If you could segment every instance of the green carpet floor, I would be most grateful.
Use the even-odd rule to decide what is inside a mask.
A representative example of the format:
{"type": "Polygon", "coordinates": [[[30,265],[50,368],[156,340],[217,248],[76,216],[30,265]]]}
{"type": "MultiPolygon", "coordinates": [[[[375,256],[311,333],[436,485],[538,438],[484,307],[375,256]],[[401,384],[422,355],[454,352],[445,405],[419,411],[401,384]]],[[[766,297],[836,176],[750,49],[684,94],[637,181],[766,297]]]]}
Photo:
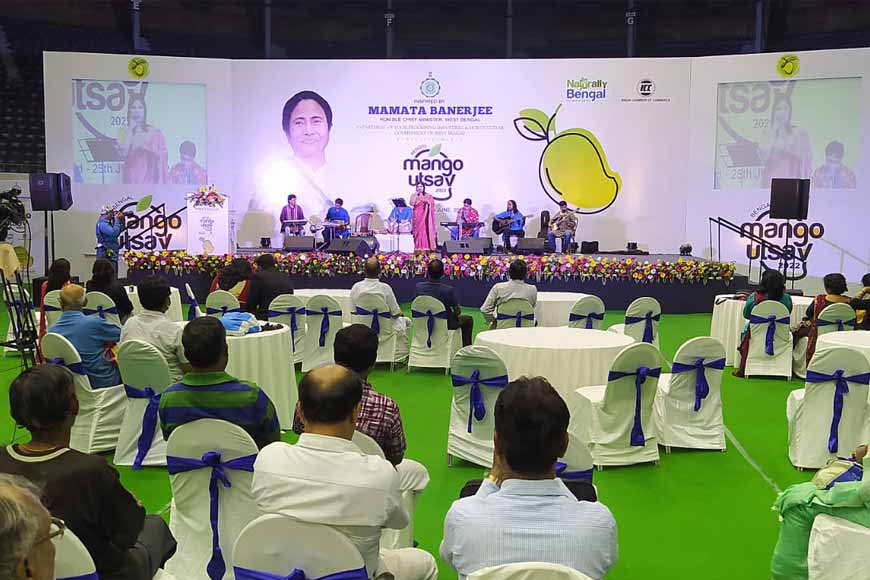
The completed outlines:
{"type": "MultiPolygon", "coordinates": [[[[734,379],[728,367],[724,375],[722,390],[725,424],[757,467],[752,465],[729,439],[726,453],[678,450],[667,456],[662,449],[660,466],[647,465],[605,469],[594,474],[601,500],[612,510],[618,525],[620,559],[607,578],[615,580],[755,579],[768,577],[770,559],[779,528],[776,514],[770,510],[776,496],[775,485],[781,488],[811,479],[811,473],[797,471],[788,462],[785,405],[789,390],[802,387],[799,382],[776,379],[734,379]]],[[[483,469],[457,460],[451,469],[446,464],[446,445],[452,387],[443,373],[417,370],[407,375],[403,368],[393,373],[379,368],[371,377],[372,386],[394,398],[400,406],[408,442],[407,456],[423,463],[430,470],[431,482],[419,501],[415,517],[415,535],[421,547],[437,556],[445,514],[466,480],[482,477],[483,469]]],[[[137,472],[120,466],[122,481],[153,514],[166,510],[171,495],[166,469],[146,468],[137,472]]],[[[710,314],[663,315],[660,328],[661,351],[668,361],[686,339],[709,334],[710,314]]],[[[9,442],[14,428],[8,410],[8,385],[20,370],[16,358],[10,355],[0,363],[0,441],[9,442]]],[[[453,580],[456,576],[439,558],[440,578],[453,580]]],[[[607,312],[606,326],[622,321],[623,312],[607,312]]],[[[481,315],[474,310],[476,330],[484,328],[481,315]]],[[[0,330],[5,336],[7,320],[0,320],[0,330]]],[[[295,438],[290,432],[283,438],[292,442],[295,438]]]]}

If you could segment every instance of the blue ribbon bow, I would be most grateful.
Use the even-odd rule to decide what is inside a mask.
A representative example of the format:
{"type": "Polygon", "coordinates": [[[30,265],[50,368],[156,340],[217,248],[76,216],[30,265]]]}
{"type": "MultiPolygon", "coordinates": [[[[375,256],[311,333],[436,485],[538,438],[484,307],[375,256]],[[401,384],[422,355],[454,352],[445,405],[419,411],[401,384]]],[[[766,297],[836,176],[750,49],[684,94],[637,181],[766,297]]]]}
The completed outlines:
{"type": "Polygon", "coordinates": [[[325,306],[320,308],[320,310],[310,310],[306,309],[306,314],[311,315],[322,315],[321,326],[319,340],[319,345],[321,348],[325,347],[325,341],[330,329],[330,325],[329,316],[342,316],[342,311],[329,311],[327,306],[325,306]]]}
{"type": "Polygon", "coordinates": [[[211,580],[222,580],[226,567],[219,541],[218,515],[219,511],[219,490],[218,481],[226,488],[231,487],[231,483],[226,473],[228,469],[252,472],[256,458],[256,454],[236,458],[225,462],[221,462],[221,454],[217,451],[208,451],[202,455],[201,459],[183,457],[167,456],[167,465],[169,474],[173,475],[205,468],[210,468],[211,472],[209,484],[210,506],[210,521],[212,533],[212,555],[207,565],[206,570],[211,580]]]}
{"type": "Polygon", "coordinates": [[[83,314],[88,316],[91,315],[96,314],[102,319],[106,319],[106,313],[118,314],[118,310],[116,306],[106,308],[102,305],[98,305],[95,309],[85,308],[82,309],[83,314]]]}
{"type": "Polygon", "coordinates": [[[149,452],[155,433],[158,420],[158,411],[161,394],[156,392],[152,387],[148,386],[141,389],[130,385],[125,384],[124,386],[127,397],[131,399],[147,399],[148,401],[142,417],[142,426],[139,438],[137,444],[137,452],[132,466],[134,470],[140,469],[143,461],[149,452]]]}
{"type": "Polygon", "coordinates": [[[758,316],[751,313],[750,318],[750,324],[768,324],[765,340],[765,351],[768,356],[773,356],[774,352],[774,340],[776,329],[776,324],[790,324],[790,317],[788,317],[777,319],[775,315],[772,314],[766,317],[758,316]]]}
{"type": "Polygon", "coordinates": [[[660,322],[660,314],[653,315],[653,311],[649,311],[642,317],[625,316],[625,325],[643,322],[645,323],[642,342],[652,344],[654,340],[653,333],[654,329],[653,325],[653,321],[660,322]]]}
{"type": "Polygon", "coordinates": [[[358,569],[338,572],[314,579],[308,577],[303,570],[295,569],[288,575],[282,576],[266,572],[235,566],[234,567],[234,573],[236,580],[368,580],[368,575],[365,567],[358,569]]]}
{"type": "Polygon", "coordinates": [[[231,308],[225,305],[218,308],[206,307],[206,312],[208,315],[221,313],[221,317],[222,316],[229,312],[241,312],[240,308],[231,308]]]}
{"type": "Polygon", "coordinates": [[[725,366],[725,358],[716,359],[707,363],[703,357],[696,359],[693,364],[686,364],[675,361],[672,365],[671,370],[673,374],[696,371],[695,394],[695,400],[694,411],[697,412],[701,409],[701,402],[709,395],[709,385],[706,378],[705,369],[723,370],[725,366]]]}
{"type": "Polygon", "coordinates": [[[515,327],[519,328],[522,324],[522,320],[534,321],[534,313],[523,314],[521,311],[518,311],[514,314],[504,314],[500,312],[496,314],[496,319],[499,320],[515,319],[515,327]]]}
{"type": "Polygon", "coordinates": [[[556,467],[556,476],[561,479],[566,481],[581,480],[585,480],[591,482],[593,481],[594,467],[587,470],[579,471],[567,471],[567,464],[557,460],[556,467]]]}
{"type": "Polygon", "coordinates": [[[430,310],[423,312],[412,310],[412,318],[427,318],[427,329],[428,333],[427,338],[427,347],[432,348],[432,337],[434,330],[435,318],[444,319],[448,319],[448,314],[446,310],[441,311],[437,313],[434,313],[430,310]]]}
{"type": "Polygon", "coordinates": [[[191,297],[191,301],[187,316],[187,320],[190,321],[194,320],[197,316],[197,310],[199,306],[198,302],[195,297],[191,297]]]}
{"type": "Polygon", "coordinates": [[[49,364],[53,364],[57,365],[64,366],[72,372],[76,374],[82,375],[86,375],[86,371],[82,362],[75,363],[71,363],[67,364],[63,358],[57,357],[55,358],[46,358],[45,362],[49,364]]]}
{"type": "Polygon", "coordinates": [[[621,378],[631,376],[635,377],[636,396],[635,407],[634,421],[630,437],[630,446],[645,446],[645,439],[641,419],[641,396],[642,392],[641,388],[647,377],[659,377],[661,373],[661,368],[650,368],[641,366],[633,372],[610,371],[608,375],[608,382],[621,378]]]}
{"type": "Polygon", "coordinates": [[[837,331],[845,331],[845,325],[850,325],[854,327],[856,323],[856,317],[845,321],[838,319],[832,321],[824,320],[820,318],[816,321],[817,326],[831,326],[835,324],[837,325],[837,331]]]}
{"type": "Polygon", "coordinates": [[[372,316],[371,324],[371,328],[376,334],[380,334],[380,325],[379,318],[390,319],[392,316],[390,312],[381,312],[376,308],[371,309],[370,311],[357,305],[356,310],[357,315],[367,316],[368,315],[372,316]]]}
{"type": "Polygon", "coordinates": [[[593,329],[594,325],[594,320],[604,321],[604,313],[600,313],[592,312],[585,314],[575,313],[571,312],[569,316],[569,322],[579,321],[585,319],[585,329],[593,329]]]}
{"type": "Polygon", "coordinates": [[[467,433],[472,433],[472,426],[473,418],[478,421],[482,421],[486,415],[486,410],[480,385],[492,387],[503,388],[507,386],[508,382],[508,376],[504,375],[493,377],[486,379],[480,379],[480,370],[475,368],[470,377],[453,374],[451,375],[453,387],[459,387],[471,384],[469,402],[469,413],[467,429],[467,433]]]}
{"type": "Polygon", "coordinates": [[[866,373],[845,377],[843,369],[838,369],[831,375],[811,370],[807,370],[806,377],[806,383],[822,383],[830,381],[834,381],[836,385],[833,401],[833,413],[828,442],[828,451],[835,454],[838,450],[838,431],[844,403],[844,397],[849,391],[848,382],[853,382],[859,384],[866,385],[870,384],[870,373],[866,373]]]}
{"type": "Polygon", "coordinates": [[[298,329],[297,314],[305,314],[307,310],[303,307],[288,306],[284,311],[268,310],[267,313],[267,318],[271,319],[275,317],[286,315],[290,315],[290,325],[292,346],[295,353],[295,335],[298,329]]]}

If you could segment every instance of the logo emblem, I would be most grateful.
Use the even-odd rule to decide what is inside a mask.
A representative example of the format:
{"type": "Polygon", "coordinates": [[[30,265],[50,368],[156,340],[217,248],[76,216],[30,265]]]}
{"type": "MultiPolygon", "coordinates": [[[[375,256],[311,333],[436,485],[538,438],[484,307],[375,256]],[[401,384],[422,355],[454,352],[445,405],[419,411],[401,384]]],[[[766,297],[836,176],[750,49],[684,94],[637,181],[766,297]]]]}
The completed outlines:
{"type": "Polygon", "coordinates": [[[785,78],[791,78],[797,75],[800,69],[800,61],[798,56],[794,54],[787,54],[780,57],[777,63],[777,70],[780,75],[785,78]]]}
{"type": "Polygon", "coordinates": [[[428,77],[421,83],[420,88],[421,93],[424,97],[428,98],[432,98],[436,96],[440,93],[440,83],[433,77],[431,71],[428,77]]]}
{"type": "Polygon", "coordinates": [[[652,96],[655,92],[655,83],[650,79],[643,79],[638,82],[637,87],[637,91],[639,95],[643,97],[647,97],[652,96]]]}
{"type": "Polygon", "coordinates": [[[128,64],[128,72],[135,78],[142,79],[148,76],[149,72],[149,63],[144,57],[133,57],[128,64]]]}

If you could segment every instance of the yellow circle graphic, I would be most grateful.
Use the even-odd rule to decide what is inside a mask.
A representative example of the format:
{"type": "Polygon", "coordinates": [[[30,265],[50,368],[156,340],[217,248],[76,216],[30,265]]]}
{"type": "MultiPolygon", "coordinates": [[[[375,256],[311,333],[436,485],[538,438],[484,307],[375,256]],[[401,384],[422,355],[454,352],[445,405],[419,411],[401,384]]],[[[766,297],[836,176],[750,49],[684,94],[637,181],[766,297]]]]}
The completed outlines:
{"type": "Polygon", "coordinates": [[[782,77],[789,78],[796,76],[800,69],[800,61],[798,56],[794,54],[787,54],[780,57],[777,63],[777,71],[782,77]]]}
{"type": "Polygon", "coordinates": [[[133,57],[128,64],[128,71],[134,78],[141,79],[146,77],[149,73],[149,63],[144,57],[133,57]]]}

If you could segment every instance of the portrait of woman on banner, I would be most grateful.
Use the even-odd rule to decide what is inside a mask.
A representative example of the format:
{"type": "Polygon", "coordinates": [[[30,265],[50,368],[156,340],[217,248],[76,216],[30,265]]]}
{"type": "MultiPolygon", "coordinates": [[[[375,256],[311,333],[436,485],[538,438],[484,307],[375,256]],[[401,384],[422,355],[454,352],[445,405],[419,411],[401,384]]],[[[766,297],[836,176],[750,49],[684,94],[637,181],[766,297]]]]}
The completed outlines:
{"type": "Polygon", "coordinates": [[[127,121],[127,127],[120,130],[117,139],[118,147],[124,159],[122,174],[123,184],[151,184],[166,183],[168,167],[168,151],[163,133],[147,121],[148,114],[146,102],[141,96],[132,96],[128,102],[127,121]]]}

